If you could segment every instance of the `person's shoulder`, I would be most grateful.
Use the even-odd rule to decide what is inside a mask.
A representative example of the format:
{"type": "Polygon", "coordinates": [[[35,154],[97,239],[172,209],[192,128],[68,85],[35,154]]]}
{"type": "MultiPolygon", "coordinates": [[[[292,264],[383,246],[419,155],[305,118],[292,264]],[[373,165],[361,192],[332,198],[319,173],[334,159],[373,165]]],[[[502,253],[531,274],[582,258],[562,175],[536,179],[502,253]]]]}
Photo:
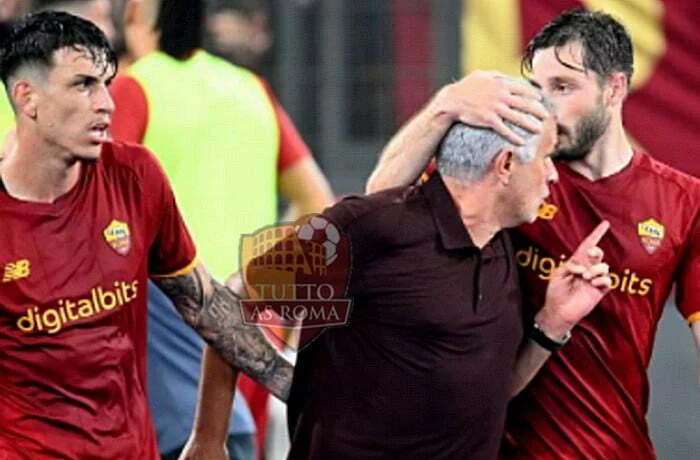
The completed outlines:
{"type": "Polygon", "coordinates": [[[700,179],[677,169],[664,163],[648,154],[640,153],[641,157],[638,166],[639,174],[644,174],[652,177],[659,186],[670,189],[672,191],[677,193],[682,196],[690,196],[700,198],[700,179]]]}
{"type": "Polygon", "coordinates": [[[116,86],[127,85],[140,85],[138,79],[127,70],[123,72],[121,71],[116,74],[110,84],[110,87],[116,86]]]}
{"type": "Polygon", "coordinates": [[[114,78],[109,87],[110,93],[114,96],[126,97],[135,95],[140,95],[143,91],[142,85],[135,76],[127,72],[119,72],[114,78]]]}
{"type": "Polygon", "coordinates": [[[208,67],[214,70],[219,70],[225,72],[237,74],[249,78],[259,80],[261,77],[249,69],[246,68],[203,50],[200,50],[194,55],[193,60],[200,66],[208,67]]]}
{"type": "Polygon", "coordinates": [[[159,168],[158,162],[154,155],[143,145],[129,142],[115,141],[110,141],[103,144],[100,160],[105,171],[129,171],[133,173],[137,176],[142,177],[154,168],[159,168]]]}
{"type": "Polygon", "coordinates": [[[334,205],[324,211],[324,215],[341,227],[346,229],[352,226],[370,227],[374,229],[391,228],[396,224],[396,220],[403,214],[416,194],[418,188],[414,186],[392,188],[368,195],[353,194],[344,197],[334,205]]]}

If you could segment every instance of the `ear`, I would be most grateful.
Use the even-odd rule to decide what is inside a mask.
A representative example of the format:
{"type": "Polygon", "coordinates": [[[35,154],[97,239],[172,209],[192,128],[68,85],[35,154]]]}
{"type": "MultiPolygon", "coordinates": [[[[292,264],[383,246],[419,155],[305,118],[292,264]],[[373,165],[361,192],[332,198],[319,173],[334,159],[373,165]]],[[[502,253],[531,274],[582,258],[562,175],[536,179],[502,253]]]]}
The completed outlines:
{"type": "Polygon", "coordinates": [[[628,93],[629,89],[626,75],[621,72],[615,72],[609,78],[605,88],[605,97],[607,105],[621,105],[624,101],[628,93]]]}
{"type": "Polygon", "coordinates": [[[21,79],[12,84],[11,95],[12,101],[16,108],[18,115],[21,114],[30,118],[35,119],[37,115],[37,109],[38,95],[35,86],[27,80],[21,79]]]}
{"type": "Polygon", "coordinates": [[[495,157],[493,164],[495,176],[500,184],[504,186],[508,185],[512,177],[515,159],[515,153],[510,149],[502,149],[495,157]]]}

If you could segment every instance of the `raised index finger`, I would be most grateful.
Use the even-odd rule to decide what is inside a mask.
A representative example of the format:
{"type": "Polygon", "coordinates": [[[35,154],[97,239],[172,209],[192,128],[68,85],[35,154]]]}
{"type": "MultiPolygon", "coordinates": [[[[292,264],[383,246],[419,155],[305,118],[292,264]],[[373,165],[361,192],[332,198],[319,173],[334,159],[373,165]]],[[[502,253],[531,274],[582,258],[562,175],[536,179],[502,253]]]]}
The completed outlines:
{"type": "Polygon", "coordinates": [[[573,254],[572,259],[577,260],[583,260],[583,259],[591,248],[596,247],[611,225],[606,219],[599,224],[579,245],[573,254]]]}

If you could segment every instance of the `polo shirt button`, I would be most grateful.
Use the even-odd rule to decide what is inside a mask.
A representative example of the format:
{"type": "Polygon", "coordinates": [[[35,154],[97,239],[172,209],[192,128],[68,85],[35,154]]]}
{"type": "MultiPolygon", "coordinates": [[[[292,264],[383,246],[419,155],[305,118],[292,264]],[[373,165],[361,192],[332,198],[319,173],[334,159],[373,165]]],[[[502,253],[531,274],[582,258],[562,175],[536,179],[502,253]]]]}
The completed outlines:
{"type": "Polygon", "coordinates": [[[483,299],[483,294],[479,294],[478,299],[480,301],[484,300],[483,299]]]}

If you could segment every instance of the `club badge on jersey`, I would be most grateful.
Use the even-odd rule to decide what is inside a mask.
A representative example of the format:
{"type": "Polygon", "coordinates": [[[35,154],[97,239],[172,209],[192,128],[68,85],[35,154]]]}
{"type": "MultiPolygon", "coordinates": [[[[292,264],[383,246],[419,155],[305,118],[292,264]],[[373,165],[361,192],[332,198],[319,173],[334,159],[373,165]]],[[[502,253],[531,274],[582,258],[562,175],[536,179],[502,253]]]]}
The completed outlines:
{"type": "Polygon", "coordinates": [[[665,234],[665,226],[653,218],[649,218],[649,219],[642,221],[637,224],[637,232],[643,246],[647,253],[651,255],[655,253],[662,244],[665,234]]]}
{"type": "Polygon", "coordinates": [[[129,226],[127,223],[116,220],[112,220],[103,232],[105,240],[119,255],[126,256],[129,252],[131,248],[131,238],[129,226]]]}

